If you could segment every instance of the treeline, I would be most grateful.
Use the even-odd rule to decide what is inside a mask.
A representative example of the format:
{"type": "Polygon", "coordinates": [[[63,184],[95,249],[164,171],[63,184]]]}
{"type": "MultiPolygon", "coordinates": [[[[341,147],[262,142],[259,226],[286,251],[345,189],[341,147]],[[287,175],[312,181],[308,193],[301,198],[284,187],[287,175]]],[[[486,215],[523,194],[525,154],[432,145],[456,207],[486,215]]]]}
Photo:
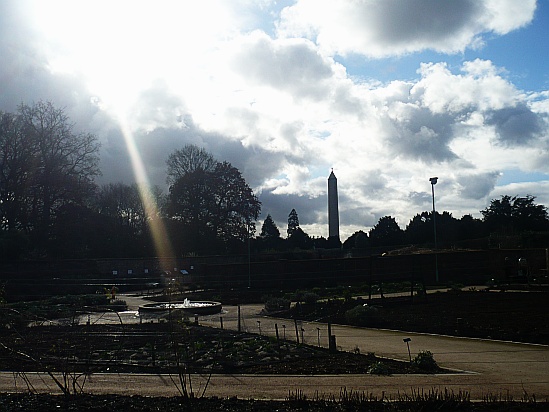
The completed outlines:
{"type": "MultiPolygon", "coordinates": [[[[450,213],[445,211],[441,213],[425,211],[414,216],[403,230],[394,217],[386,216],[380,218],[377,224],[368,231],[359,230],[344,241],[341,246],[346,249],[394,248],[414,245],[435,246],[435,232],[438,245],[447,248],[462,247],[547,247],[549,243],[549,219],[546,207],[535,203],[535,197],[530,195],[524,197],[503,195],[500,199],[494,199],[486,209],[480,211],[482,219],[473,218],[470,214],[457,219],[450,213]]],[[[258,241],[259,249],[272,249],[280,251],[295,248],[308,249],[318,247],[336,247],[333,239],[315,238],[311,237],[300,228],[297,212],[293,209],[288,216],[288,231],[286,239],[282,239],[280,232],[270,215],[265,219],[258,241]]]]}
{"type": "Polygon", "coordinates": [[[99,174],[99,144],[95,135],[77,133],[64,112],[46,101],[31,105],[20,104],[17,113],[0,112],[0,260],[55,258],[135,257],[180,255],[184,253],[244,253],[247,239],[255,234],[255,224],[261,209],[260,203],[237,169],[227,162],[219,162],[203,149],[189,144],[171,154],[167,160],[167,178],[169,193],[164,195],[159,189],[119,183],[99,187],[94,180],[99,174]]]}
{"type": "MultiPolygon", "coordinates": [[[[160,189],[118,183],[99,186],[94,181],[99,174],[99,143],[93,134],[77,133],[65,112],[46,101],[30,105],[21,104],[16,113],[0,113],[0,258],[4,261],[23,259],[60,258],[125,258],[218,254],[244,254],[251,252],[345,248],[392,247],[409,244],[427,244],[433,242],[433,213],[426,212],[416,215],[403,230],[391,216],[382,217],[370,231],[358,231],[341,244],[339,240],[310,237],[300,226],[297,211],[293,210],[289,213],[286,237],[282,236],[270,215],[264,220],[260,233],[256,233],[255,225],[261,210],[261,204],[238,170],[229,163],[216,160],[210,152],[193,145],[187,145],[168,156],[166,172],[169,193],[163,194],[160,189]]],[[[464,240],[500,236],[505,237],[549,231],[546,207],[535,204],[534,196],[518,197],[502,196],[482,212],[482,220],[467,216],[456,219],[448,212],[436,213],[437,237],[441,243],[449,244],[464,240]]]]}

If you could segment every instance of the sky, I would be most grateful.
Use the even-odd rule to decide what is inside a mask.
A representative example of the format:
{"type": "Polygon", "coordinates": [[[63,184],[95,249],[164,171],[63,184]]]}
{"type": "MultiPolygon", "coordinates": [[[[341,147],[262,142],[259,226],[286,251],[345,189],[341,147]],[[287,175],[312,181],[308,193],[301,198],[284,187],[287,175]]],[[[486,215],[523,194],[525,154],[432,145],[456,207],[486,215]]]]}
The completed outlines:
{"type": "Polygon", "coordinates": [[[16,112],[18,105],[50,100],[68,114],[78,130],[94,133],[101,144],[99,184],[140,182],[160,186],[166,194],[166,160],[169,154],[187,144],[196,144],[238,168],[263,205],[259,224],[269,213],[284,235],[290,210],[296,209],[302,229],[312,236],[328,236],[327,179],[332,169],[338,180],[341,240],[358,230],[367,231],[384,216],[393,216],[403,230],[416,214],[433,209],[430,177],[439,177],[435,190],[436,209],[460,218],[468,213],[479,219],[481,211],[501,195],[536,196],[536,203],[549,205],[549,0],[351,0],[345,1],[311,0],[280,1],[268,0],[149,1],[129,0],[0,0],[0,111],[16,112]]]}

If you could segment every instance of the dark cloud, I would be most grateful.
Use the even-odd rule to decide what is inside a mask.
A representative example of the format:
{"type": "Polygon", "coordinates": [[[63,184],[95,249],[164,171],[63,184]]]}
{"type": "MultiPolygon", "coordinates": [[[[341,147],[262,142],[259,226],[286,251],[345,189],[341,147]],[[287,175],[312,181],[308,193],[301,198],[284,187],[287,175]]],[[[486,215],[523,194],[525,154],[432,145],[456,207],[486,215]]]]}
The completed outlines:
{"type": "Polygon", "coordinates": [[[331,78],[333,74],[331,67],[315,49],[312,43],[305,41],[281,42],[277,43],[266,36],[253,37],[254,41],[244,50],[236,55],[233,63],[238,72],[261,85],[269,85],[277,89],[290,90],[295,97],[323,98],[326,94],[327,90],[323,83],[331,78]]]}
{"type": "Polygon", "coordinates": [[[288,216],[292,209],[295,209],[298,214],[300,225],[317,224],[327,224],[327,199],[326,195],[322,196],[314,197],[295,195],[278,195],[269,190],[263,190],[258,199],[262,202],[262,208],[261,217],[264,219],[269,213],[277,223],[282,234],[286,230],[288,216]]]}
{"type": "Polygon", "coordinates": [[[374,24],[376,28],[377,37],[375,38],[379,43],[389,45],[393,47],[400,45],[408,48],[410,44],[436,41],[440,43],[454,40],[459,32],[467,29],[482,8],[482,4],[476,0],[449,1],[429,0],[410,0],[403,2],[399,0],[387,0],[372,4],[374,10],[372,14],[372,7],[359,9],[362,16],[367,21],[374,24]]]}
{"type": "Polygon", "coordinates": [[[384,57],[414,52],[429,49],[450,53],[462,52],[469,47],[478,47],[483,41],[482,36],[491,32],[503,34],[529,23],[532,19],[536,7],[535,0],[524,1],[520,8],[510,6],[504,2],[496,8],[493,1],[481,0],[460,0],[450,1],[428,0],[410,0],[406,1],[394,0],[366,0],[350,2],[328,2],[319,7],[315,1],[299,0],[292,5],[285,8],[281,14],[281,20],[277,26],[280,36],[305,36],[314,40],[322,47],[330,52],[342,55],[357,53],[373,57],[384,57]]]}
{"type": "Polygon", "coordinates": [[[507,107],[502,109],[489,112],[486,116],[486,124],[494,126],[500,142],[507,145],[523,145],[527,144],[541,133],[543,129],[543,123],[539,115],[535,113],[524,103],[520,103],[513,107],[507,107]]]}
{"type": "Polygon", "coordinates": [[[351,208],[344,209],[340,211],[340,225],[347,226],[355,227],[359,227],[366,231],[365,228],[373,226],[377,222],[374,216],[369,208],[365,206],[361,207],[351,208]]]}
{"type": "Polygon", "coordinates": [[[408,193],[408,197],[409,201],[415,206],[425,207],[425,205],[428,205],[432,200],[432,193],[428,192],[414,192],[416,191],[408,193]]]}
{"type": "Polygon", "coordinates": [[[449,144],[453,137],[453,125],[455,120],[451,115],[445,114],[438,114],[432,113],[429,109],[414,106],[411,113],[403,120],[393,121],[394,133],[388,138],[390,149],[395,153],[401,156],[408,158],[421,160],[425,162],[438,162],[449,161],[457,159],[456,154],[450,149],[449,144]]]}
{"type": "MultiPolygon", "coordinates": [[[[387,186],[388,180],[383,170],[378,169],[366,171],[360,175],[360,181],[354,182],[354,186],[357,188],[368,197],[376,196],[383,193],[387,186]]],[[[347,200],[352,201],[352,198],[347,200]]]]}
{"type": "Polygon", "coordinates": [[[482,199],[489,195],[494,189],[500,174],[499,172],[490,172],[486,173],[480,173],[472,175],[464,175],[458,176],[456,180],[460,188],[459,193],[460,197],[464,198],[477,200],[482,199]]]}
{"type": "Polygon", "coordinates": [[[32,5],[25,1],[0,1],[0,110],[15,112],[20,103],[31,104],[40,100],[53,102],[57,107],[64,108],[74,122],[87,124],[93,116],[96,110],[92,105],[89,93],[82,84],[81,79],[74,75],[52,74],[48,66],[48,62],[39,45],[40,38],[28,25],[28,21],[24,11],[32,5]]]}
{"type": "Polygon", "coordinates": [[[131,161],[130,157],[126,148],[122,134],[119,128],[114,127],[108,131],[104,132],[100,154],[100,167],[102,174],[97,180],[97,184],[120,183],[131,184],[135,182],[131,161]]]}

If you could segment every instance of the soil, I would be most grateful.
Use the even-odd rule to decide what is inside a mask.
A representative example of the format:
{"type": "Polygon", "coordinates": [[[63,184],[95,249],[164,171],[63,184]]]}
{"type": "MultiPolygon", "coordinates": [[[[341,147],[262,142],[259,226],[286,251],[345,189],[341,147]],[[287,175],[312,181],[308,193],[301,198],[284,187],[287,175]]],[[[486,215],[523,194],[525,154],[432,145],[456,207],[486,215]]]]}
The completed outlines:
{"type": "MultiPolygon", "coordinates": [[[[278,373],[289,374],[364,373],[380,360],[391,373],[411,373],[409,363],[391,362],[367,354],[331,353],[324,349],[284,342],[279,343],[270,338],[179,324],[177,328],[166,324],[104,326],[83,325],[28,328],[19,334],[7,329],[0,331],[0,342],[11,350],[0,350],[2,370],[37,370],[37,364],[60,371],[80,369],[84,371],[137,372],[175,371],[177,360],[195,370],[229,373],[278,373]]],[[[375,307],[370,318],[361,320],[370,326],[413,331],[549,344],[549,326],[546,309],[549,292],[490,292],[469,291],[430,294],[425,297],[410,297],[321,302],[307,305],[300,304],[285,316],[347,324],[345,313],[353,307],[366,305],[375,307]]],[[[305,400],[296,395],[295,399],[284,401],[264,401],[208,398],[204,399],[162,398],[86,395],[58,396],[29,394],[0,394],[0,411],[120,411],[124,410],[147,411],[289,411],[428,411],[432,410],[487,411],[521,410],[535,411],[548,410],[546,401],[532,404],[503,402],[473,403],[448,400],[386,403],[380,400],[349,399],[305,400]]]]}
{"type": "Polygon", "coordinates": [[[349,374],[366,373],[389,374],[438,372],[445,373],[443,369],[422,370],[410,363],[376,357],[372,354],[365,354],[342,352],[330,353],[327,349],[283,341],[277,342],[274,338],[192,325],[160,323],[148,324],[108,325],[39,326],[2,335],[2,342],[5,347],[0,353],[2,360],[2,370],[13,371],[32,371],[36,370],[122,373],[177,373],[185,369],[192,372],[234,374],[349,374]]]}
{"type": "Polygon", "coordinates": [[[166,412],[175,411],[210,412],[214,411],[237,412],[270,412],[274,411],[287,412],[307,411],[312,412],[348,412],[361,411],[365,412],[418,411],[426,412],[433,411],[487,411],[494,412],[513,411],[517,412],[524,411],[534,412],[547,410],[547,405],[543,403],[518,403],[512,402],[492,403],[476,403],[447,400],[433,401],[407,401],[390,403],[380,400],[345,399],[341,400],[310,400],[300,399],[281,401],[272,401],[206,398],[196,399],[183,399],[179,397],[166,398],[131,396],[131,397],[112,395],[107,396],[81,395],[73,397],[25,394],[1,394],[0,399],[0,410],[7,412],[38,412],[91,411],[104,412],[115,411],[166,412]]]}

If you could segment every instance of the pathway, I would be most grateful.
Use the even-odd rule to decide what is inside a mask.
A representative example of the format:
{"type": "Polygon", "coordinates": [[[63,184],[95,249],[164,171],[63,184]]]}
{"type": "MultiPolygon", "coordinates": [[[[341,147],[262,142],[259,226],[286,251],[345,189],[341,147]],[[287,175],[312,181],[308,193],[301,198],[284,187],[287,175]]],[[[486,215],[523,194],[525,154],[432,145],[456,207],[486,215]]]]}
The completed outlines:
{"type": "MultiPolygon", "coordinates": [[[[266,399],[284,399],[291,392],[301,391],[309,397],[332,394],[338,396],[342,388],[395,398],[398,394],[435,390],[468,391],[473,399],[482,399],[488,395],[509,396],[519,400],[524,394],[535,395],[538,400],[549,400],[549,346],[474,339],[334,325],[331,332],[336,336],[338,348],[350,351],[357,349],[362,353],[373,352],[379,356],[407,360],[409,355],[403,338],[411,338],[410,347],[413,356],[421,350],[430,350],[440,366],[461,371],[455,374],[433,375],[397,375],[388,377],[367,375],[293,376],[214,375],[209,383],[206,395],[213,396],[266,399]]],[[[84,389],[90,393],[113,393],[172,396],[178,394],[170,375],[108,374],[93,374],[84,389]]],[[[281,338],[296,340],[295,326],[292,320],[271,318],[259,315],[262,305],[243,305],[241,309],[241,329],[248,332],[266,334],[274,336],[276,323],[281,338]]],[[[323,323],[305,322],[298,325],[298,334],[307,344],[327,346],[327,325],[323,323]]],[[[237,306],[225,306],[222,314],[199,318],[201,324],[214,327],[220,327],[222,316],[224,328],[238,329],[237,306]]],[[[20,376],[5,372],[0,374],[0,391],[13,391],[16,387],[20,390],[26,387],[20,376]]],[[[135,311],[140,304],[147,302],[141,296],[119,296],[126,300],[131,310],[120,315],[124,322],[139,322],[135,311]]],[[[43,374],[26,374],[38,390],[59,392],[50,379],[43,374]]],[[[193,377],[195,392],[206,383],[207,377],[197,375],[193,377]]],[[[91,321],[120,322],[118,315],[110,314],[106,317],[91,321]]]]}

